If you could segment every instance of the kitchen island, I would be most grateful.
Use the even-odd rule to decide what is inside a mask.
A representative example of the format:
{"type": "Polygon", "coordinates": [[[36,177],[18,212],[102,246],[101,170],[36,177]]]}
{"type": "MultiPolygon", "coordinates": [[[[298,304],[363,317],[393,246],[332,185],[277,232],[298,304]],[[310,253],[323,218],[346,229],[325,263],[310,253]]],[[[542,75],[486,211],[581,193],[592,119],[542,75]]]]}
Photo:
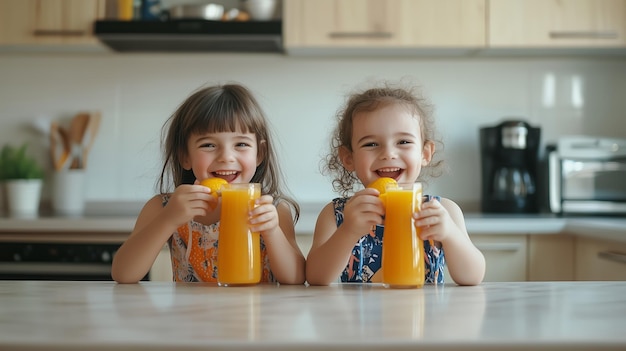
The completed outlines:
{"type": "Polygon", "coordinates": [[[25,281],[0,281],[0,350],[108,350],[119,349],[142,350],[411,350],[592,350],[625,350],[626,343],[626,282],[547,282],[487,283],[472,287],[449,285],[427,285],[423,289],[391,290],[377,284],[336,284],[326,287],[263,284],[249,287],[219,287],[214,284],[149,282],[125,285],[111,282],[25,281]]]}

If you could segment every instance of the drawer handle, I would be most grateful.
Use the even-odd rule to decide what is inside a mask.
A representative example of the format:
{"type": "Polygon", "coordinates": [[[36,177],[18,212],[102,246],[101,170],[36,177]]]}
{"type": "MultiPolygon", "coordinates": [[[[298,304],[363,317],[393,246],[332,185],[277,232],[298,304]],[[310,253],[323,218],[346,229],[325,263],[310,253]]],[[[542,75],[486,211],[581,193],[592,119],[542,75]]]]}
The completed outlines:
{"type": "Polygon", "coordinates": [[[609,261],[621,263],[625,263],[626,265],[626,254],[610,251],[603,251],[598,253],[598,257],[609,261]]]}
{"type": "Polygon", "coordinates": [[[335,39],[358,38],[386,39],[391,38],[393,34],[389,32],[331,32],[328,37],[335,39]]]}
{"type": "Polygon", "coordinates": [[[54,30],[38,29],[34,31],[34,35],[37,36],[58,36],[75,37],[84,36],[86,35],[86,31],[82,30],[54,30]]]}
{"type": "Polygon", "coordinates": [[[590,32],[582,31],[551,31],[548,36],[552,39],[617,39],[619,35],[615,32],[596,32],[588,31],[590,32]]]}
{"type": "Polygon", "coordinates": [[[481,251],[503,251],[512,252],[519,251],[522,245],[521,244],[509,243],[496,243],[494,244],[485,244],[477,245],[477,248],[481,251]]]}

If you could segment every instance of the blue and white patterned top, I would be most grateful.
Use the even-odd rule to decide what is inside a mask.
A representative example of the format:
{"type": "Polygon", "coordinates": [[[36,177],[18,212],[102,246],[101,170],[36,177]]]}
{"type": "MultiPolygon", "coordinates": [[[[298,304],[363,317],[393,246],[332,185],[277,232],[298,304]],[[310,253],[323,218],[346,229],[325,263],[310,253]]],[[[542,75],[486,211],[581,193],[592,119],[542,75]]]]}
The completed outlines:
{"type": "MultiPolygon", "coordinates": [[[[341,275],[341,282],[376,282],[374,275],[380,270],[382,262],[382,250],[384,226],[378,224],[375,229],[364,235],[354,246],[346,267],[341,275]]],[[[424,244],[425,256],[425,283],[438,284],[444,284],[445,255],[441,243],[436,241],[432,246],[429,241],[425,239],[424,244]]],[[[343,212],[345,204],[349,198],[336,198],[332,200],[333,204],[337,227],[343,223],[343,212]]],[[[424,195],[424,202],[430,201],[432,198],[441,199],[437,196],[424,195]]]]}

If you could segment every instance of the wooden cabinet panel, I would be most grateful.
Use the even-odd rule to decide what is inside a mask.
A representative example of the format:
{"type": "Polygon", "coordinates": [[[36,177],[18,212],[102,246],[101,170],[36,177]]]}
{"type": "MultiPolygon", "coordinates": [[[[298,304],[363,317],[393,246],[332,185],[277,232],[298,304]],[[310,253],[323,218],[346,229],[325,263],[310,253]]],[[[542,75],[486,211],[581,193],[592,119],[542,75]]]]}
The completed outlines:
{"type": "Polygon", "coordinates": [[[539,48],[570,47],[574,48],[587,47],[626,47],[626,0],[490,0],[489,5],[488,46],[496,48],[533,47],[539,48]]]}
{"type": "Polygon", "coordinates": [[[0,0],[0,45],[25,45],[54,44],[73,45],[78,44],[99,45],[98,41],[93,34],[93,23],[96,19],[103,18],[105,13],[105,0],[0,0]]]}
{"type": "Polygon", "coordinates": [[[401,17],[403,2],[391,0],[319,0],[315,1],[297,0],[286,0],[284,14],[284,42],[286,47],[295,46],[343,47],[360,46],[383,46],[400,45],[402,41],[402,25],[399,19],[401,17]]]}
{"type": "Polygon", "coordinates": [[[601,240],[583,237],[578,237],[576,240],[576,261],[575,276],[576,280],[595,281],[603,281],[626,280],[626,243],[622,243],[608,240],[601,240]]]}
{"type": "Polygon", "coordinates": [[[575,247],[575,241],[574,237],[564,234],[557,234],[549,235],[536,234],[529,235],[528,256],[528,281],[570,281],[574,279],[574,271],[575,259],[574,255],[575,247]]]}
{"type": "Polygon", "coordinates": [[[157,256],[149,273],[149,279],[152,281],[162,281],[171,282],[173,279],[171,260],[169,250],[166,244],[157,256]]]}
{"type": "MultiPolygon", "coordinates": [[[[486,282],[527,281],[527,235],[508,235],[478,234],[470,234],[471,239],[477,248],[482,252],[485,257],[486,263],[486,272],[484,280],[486,282]]],[[[446,266],[445,278],[447,283],[452,281],[446,266]]]]}
{"type": "Polygon", "coordinates": [[[485,47],[485,0],[318,0],[314,1],[302,0],[286,0],[284,6],[284,42],[286,47],[332,47],[343,48],[358,47],[381,48],[389,47],[402,48],[431,47],[437,48],[448,47],[485,47]]]}

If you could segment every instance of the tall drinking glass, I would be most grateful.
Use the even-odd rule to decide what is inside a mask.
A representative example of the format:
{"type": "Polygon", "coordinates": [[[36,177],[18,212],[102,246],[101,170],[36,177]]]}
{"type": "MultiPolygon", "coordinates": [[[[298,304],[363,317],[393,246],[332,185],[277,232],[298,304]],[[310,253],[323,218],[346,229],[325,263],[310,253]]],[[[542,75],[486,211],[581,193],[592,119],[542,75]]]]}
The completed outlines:
{"type": "Polygon", "coordinates": [[[419,230],[414,226],[413,213],[420,210],[422,198],[422,183],[401,183],[397,185],[386,186],[386,211],[383,238],[382,261],[382,279],[385,287],[394,288],[421,288],[424,284],[425,273],[424,252],[424,246],[419,234],[419,230]]]}
{"type": "Polygon", "coordinates": [[[217,277],[219,286],[251,285],[258,283],[261,278],[260,234],[256,232],[251,232],[248,225],[249,211],[253,209],[255,200],[260,197],[260,183],[239,183],[224,185],[221,191],[222,205],[220,223],[220,232],[218,241],[217,268],[218,272],[217,277]]]}

